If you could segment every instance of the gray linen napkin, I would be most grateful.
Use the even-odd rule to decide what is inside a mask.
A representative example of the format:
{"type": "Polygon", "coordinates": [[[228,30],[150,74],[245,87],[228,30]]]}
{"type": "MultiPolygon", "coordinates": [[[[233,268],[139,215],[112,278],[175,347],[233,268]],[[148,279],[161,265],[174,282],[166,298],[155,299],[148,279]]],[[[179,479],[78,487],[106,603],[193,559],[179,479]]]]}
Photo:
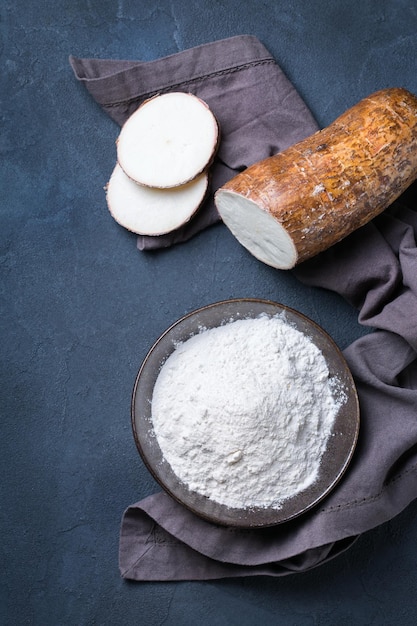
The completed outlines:
{"type": "MultiPolygon", "coordinates": [[[[334,491],[316,508],[291,522],[261,530],[243,530],[217,526],[197,517],[164,493],[157,493],[127,508],[121,522],[119,562],[122,577],[134,580],[202,580],[253,575],[278,576],[307,570],[329,560],[348,548],[358,536],[397,515],[417,496],[417,199],[417,188],[415,184],[389,210],[332,248],[294,270],[297,277],[308,285],[336,291],[359,311],[359,322],[375,330],[359,339],[344,351],[357,385],[361,409],[361,427],[357,449],[347,472],[334,491]]],[[[205,99],[218,118],[222,129],[222,145],[213,170],[213,190],[246,166],[286,147],[316,130],[317,125],[302,100],[261,43],[255,37],[243,36],[208,44],[151,62],[70,59],[75,73],[99,104],[120,124],[146,97],[174,89],[189,91],[205,99]]],[[[138,238],[138,248],[161,247],[184,241],[219,218],[210,199],[190,226],[166,238],[138,238]]]]}
{"type": "Polygon", "coordinates": [[[318,128],[316,122],[300,96],[266,49],[256,37],[243,35],[206,44],[149,62],[97,59],[81,59],[70,55],[70,62],[77,79],[83,83],[96,102],[121,126],[144,100],[156,94],[177,91],[190,92],[206,101],[218,120],[221,131],[221,144],[214,163],[210,169],[211,177],[210,190],[207,200],[189,223],[172,233],[156,237],[138,236],[137,243],[139,249],[156,249],[185,241],[220,219],[213,200],[214,191],[244,168],[281,150],[315,132],[318,128]]]}
{"type": "MultiPolygon", "coordinates": [[[[300,266],[296,271],[298,278],[307,284],[336,291],[358,309],[360,323],[377,329],[352,343],[344,352],[357,386],[361,410],[361,429],[354,457],[343,479],[329,496],[316,508],[295,520],[267,529],[246,530],[220,527],[200,519],[163,493],[157,493],[129,507],[123,515],[120,539],[120,570],[123,577],[135,580],[195,580],[254,575],[278,576],[308,570],[333,558],[349,547],[359,535],[389,520],[402,511],[417,495],[417,212],[398,201],[384,214],[326,252],[300,266]]],[[[417,207],[417,187],[414,186],[413,206],[417,207]]]]}

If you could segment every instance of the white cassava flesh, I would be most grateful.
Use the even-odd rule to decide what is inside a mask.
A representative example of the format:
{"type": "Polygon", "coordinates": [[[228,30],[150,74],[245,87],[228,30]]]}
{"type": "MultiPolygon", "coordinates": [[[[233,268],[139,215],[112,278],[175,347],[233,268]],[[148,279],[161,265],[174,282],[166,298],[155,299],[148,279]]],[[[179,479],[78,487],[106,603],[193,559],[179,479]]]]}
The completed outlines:
{"type": "Polygon", "coordinates": [[[287,232],[273,216],[261,208],[253,201],[231,191],[219,190],[216,195],[216,204],[221,213],[222,220],[241,244],[245,247],[259,260],[271,266],[282,269],[290,269],[295,265],[297,258],[297,252],[292,239],[287,232]]]}
{"type": "Polygon", "coordinates": [[[109,210],[115,221],[128,230],[137,234],[155,236],[164,234],[177,229],[189,220],[200,206],[205,196],[208,185],[208,175],[203,173],[188,184],[170,189],[161,189],[145,187],[136,183],[125,174],[120,165],[116,164],[106,189],[106,197],[109,210]]]}
{"type": "Polygon", "coordinates": [[[146,101],[130,116],[121,129],[117,142],[117,156],[118,162],[126,174],[136,182],[150,187],[163,188],[176,187],[187,183],[203,172],[211,163],[218,145],[219,137],[219,129],[216,119],[206,103],[192,94],[180,92],[172,92],[167,94],[156,96],[146,101]]]}

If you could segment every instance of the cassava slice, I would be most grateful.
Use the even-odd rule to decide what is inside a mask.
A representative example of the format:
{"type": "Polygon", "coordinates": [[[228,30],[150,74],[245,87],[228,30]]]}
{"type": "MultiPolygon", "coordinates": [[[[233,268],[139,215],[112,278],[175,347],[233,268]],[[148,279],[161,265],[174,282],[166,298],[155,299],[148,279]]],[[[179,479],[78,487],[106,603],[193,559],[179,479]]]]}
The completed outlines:
{"type": "Polygon", "coordinates": [[[215,193],[215,203],[222,219],[239,241],[256,257],[267,264],[280,269],[288,269],[330,247],[386,209],[417,177],[417,97],[403,88],[389,88],[374,93],[349,109],[327,127],[284,151],[251,166],[228,182],[215,193]]]}
{"type": "Polygon", "coordinates": [[[121,129],[117,142],[117,158],[120,165],[127,175],[135,181],[143,185],[160,188],[168,188],[182,185],[190,181],[200,174],[210,165],[218,145],[219,137],[219,129],[216,119],[206,103],[192,94],[180,92],[172,92],[167,94],[156,96],[146,101],[130,116],[121,129]]]}
{"type": "Polygon", "coordinates": [[[128,230],[137,234],[156,236],[170,232],[180,227],[190,219],[200,206],[205,196],[208,185],[208,175],[203,173],[188,184],[171,189],[159,189],[142,186],[133,181],[125,173],[117,163],[106,188],[106,197],[109,210],[116,222],[128,230]]]}

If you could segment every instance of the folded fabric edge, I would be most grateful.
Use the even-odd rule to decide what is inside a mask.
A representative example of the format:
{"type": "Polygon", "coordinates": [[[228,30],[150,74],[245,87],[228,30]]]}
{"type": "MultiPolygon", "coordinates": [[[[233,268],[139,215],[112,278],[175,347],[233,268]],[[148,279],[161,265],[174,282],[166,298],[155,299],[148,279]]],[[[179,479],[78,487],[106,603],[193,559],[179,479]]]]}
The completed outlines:
{"type": "Polygon", "coordinates": [[[193,559],[192,564],[184,564],[183,553],[174,557],[181,560],[181,567],[172,566],[173,553],[167,550],[163,556],[164,568],[155,570],[155,566],[151,551],[147,552],[143,559],[137,563],[132,569],[125,570],[120,566],[120,575],[125,580],[139,582],[189,582],[265,576],[266,577],[281,577],[306,573],[335,559],[347,551],[360,537],[352,537],[329,546],[324,546],[322,555],[312,564],[304,568],[290,567],[291,564],[273,563],[265,565],[242,566],[218,562],[198,553],[198,569],[193,559]]]}
{"type": "MultiPolygon", "coordinates": [[[[127,509],[124,522],[131,532],[136,525],[135,540],[123,543],[123,525],[121,531],[121,540],[119,554],[119,569],[121,577],[127,580],[142,581],[164,581],[207,580],[253,576],[267,576],[280,577],[292,574],[306,572],[335,558],[344,552],[356,542],[359,537],[349,537],[339,541],[308,550],[303,554],[282,561],[253,564],[237,564],[214,559],[190,547],[165,531],[145,512],[139,509],[127,509]],[[143,533],[137,533],[140,526],[143,533]]],[[[132,539],[128,531],[126,536],[132,539]]]]}
{"type": "Polygon", "coordinates": [[[106,59],[86,59],[70,54],[68,57],[69,63],[77,80],[81,82],[100,80],[109,76],[114,76],[115,74],[124,72],[130,67],[136,66],[140,62],[132,60],[106,59]],[[108,74],[103,74],[102,72],[104,65],[108,68],[108,74]]]}
{"type": "Polygon", "coordinates": [[[86,87],[101,106],[117,106],[120,102],[120,85],[123,85],[123,102],[142,97],[147,97],[152,93],[179,88],[182,84],[208,78],[219,73],[232,71],[259,63],[276,63],[273,57],[257,37],[250,35],[239,35],[202,44],[163,57],[142,61],[83,58],[73,55],[69,55],[69,61],[77,79],[85,83],[86,87]],[[172,84],[172,76],[175,76],[175,85],[172,84]],[[125,93],[129,84],[130,94],[125,93]]]}

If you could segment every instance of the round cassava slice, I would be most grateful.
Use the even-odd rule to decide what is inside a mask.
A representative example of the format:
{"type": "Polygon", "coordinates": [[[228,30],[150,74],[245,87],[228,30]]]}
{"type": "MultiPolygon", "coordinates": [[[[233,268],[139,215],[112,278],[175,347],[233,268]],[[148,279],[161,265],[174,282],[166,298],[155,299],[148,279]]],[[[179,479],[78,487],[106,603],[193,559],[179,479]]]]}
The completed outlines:
{"type": "Polygon", "coordinates": [[[128,119],[123,126],[117,140],[117,159],[124,172],[137,183],[151,187],[166,188],[180,186],[194,179],[209,166],[217,149],[219,138],[219,128],[215,117],[206,103],[192,94],[180,92],[173,92],[156,96],[144,102],[128,119]]]}
{"type": "Polygon", "coordinates": [[[204,200],[208,186],[208,176],[205,172],[186,185],[170,189],[163,189],[151,188],[137,184],[125,174],[120,165],[116,164],[106,188],[106,197],[109,210],[115,221],[128,230],[137,234],[155,236],[170,232],[180,227],[192,217],[204,200]]]}

